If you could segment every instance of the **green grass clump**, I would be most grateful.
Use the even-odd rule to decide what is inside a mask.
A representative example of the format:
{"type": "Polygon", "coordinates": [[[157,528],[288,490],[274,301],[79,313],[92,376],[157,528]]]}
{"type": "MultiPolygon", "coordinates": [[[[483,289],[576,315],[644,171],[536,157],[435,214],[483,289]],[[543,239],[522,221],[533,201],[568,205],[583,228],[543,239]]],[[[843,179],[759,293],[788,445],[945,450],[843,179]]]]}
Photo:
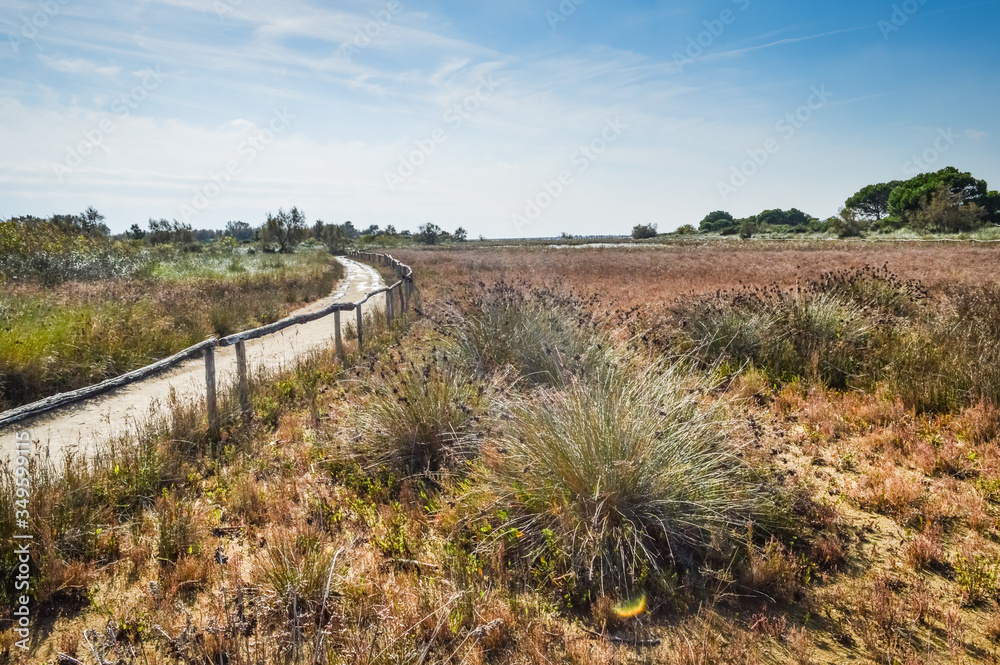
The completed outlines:
{"type": "MultiPolygon", "coordinates": [[[[273,599],[275,604],[281,607],[282,614],[294,622],[299,622],[299,615],[316,613],[330,596],[332,583],[341,581],[333,574],[337,561],[337,553],[331,552],[319,538],[305,534],[299,534],[294,538],[289,538],[268,547],[259,554],[255,574],[265,597],[273,599]]],[[[332,587],[333,595],[339,595],[337,589],[332,587]]]]}
{"type": "Polygon", "coordinates": [[[948,412],[984,400],[1000,404],[1000,289],[999,285],[953,288],[944,298],[942,307],[915,322],[905,339],[896,349],[889,373],[893,385],[905,402],[920,411],[948,412]]]}
{"type": "Polygon", "coordinates": [[[829,273],[794,289],[746,287],[684,302],[675,311],[682,329],[681,346],[698,354],[709,365],[720,361],[757,367],[774,380],[789,380],[800,377],[839,389],[870,383],[889,361],[893,351],[893,341],[900,338],[905,320],[920,311],[920,304],[926,295],[920,284],[901,281],[886,269],[866,268],[829,273]]]}
{"type": "Polygon", "coordinates": [[[571,295],[529,285],[509,283],[502,280],[489,286],[481,284],[468,290],[465,296],[452,302],[449,315],[441,324],[441,331],[456,341],[461,355],[476,374],[484,376],[511,369],[531,384],[565,386],[572,376],[590,365],[599,349],[593,330],[592,318],[581,301],[571,295]]]}
{"type": "Polygon", "coordinates": [[[413,473],[430,472],[452,466],[470,452],[470,432],[486,410],[490,395],[489,390],[449,362],[445,352],[435,348],[424,354],[414,351],[390,355],[386,362],[376,369],[370,379],[372,394],[370,403],[363,416],[364,426],[379,458],[413,473]]]}
{"type": "Polygon", "coordinates": [[[546,391],[512,401],[502,433],[487,458],[487,480],[506,504],[504,525],[497,533],[518,544],[536,572],[550,580],[570,580],[576,591],[627,594],[643,588],[655,588],[668,570],[695,572],[709,556],[713,541],[724,539],[726,533],[743,525],[764,507],[715,410],[702,404],[698,383],[685,364],[644,366],[619,363],[600,369],[592,379],[573,382],[563,391],[546,391]]]}

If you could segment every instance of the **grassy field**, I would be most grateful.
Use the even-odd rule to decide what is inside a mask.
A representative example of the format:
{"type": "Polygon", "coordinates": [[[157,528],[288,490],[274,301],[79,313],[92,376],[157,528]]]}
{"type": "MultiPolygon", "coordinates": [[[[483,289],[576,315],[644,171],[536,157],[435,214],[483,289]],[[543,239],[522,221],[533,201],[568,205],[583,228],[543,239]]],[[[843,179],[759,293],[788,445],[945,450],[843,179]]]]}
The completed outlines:
{"type": "MultiPolygon", "coordinates": [[[[176,404],[171,418],[106,446],[98,460],[36,461],[30,510],[37,541],[33,654],[20,654],[12,630],[1,634],[0,651],[12,662],[55,662],[60,652],[85,662],[168,663],[994,663],[1000,660],[1000,423],[997,342],[1000,323],[994,251],[978,245],[736,242],[663,248],[398,250],[393,255],[416,268],[416,307],[390,330],[377,314],[369,317],[364,354],[349,334],[345,366],[326,353],[283,375],[255,379],[252,420],[226,419],[221,441],[210,441],[200,406],[176,404]]],[[[5,506],[17,501],[10,468],[0,475],[5,506]]],[[[0,539],[15,533],[12,513],[3,515],[0,539]]]]}
{"type": "MultiPolygon", "coordinates": [[[[7,278],[0,299],[0,410],[15,407],[56,393],[83,387],[143,366],[177,352],[212,335],[227,335],[277,320],[302,303],[327,295],[343,274],[343,268],[328,253],[317,251],[286,255],[241,252],[238,248],[220,247],[191,254],[163,248],[138,252],[130,258],[128,271],[110,269],[73,281],[7,278]]],[[[117,267],[125,260],[108,262],[117,267]]]]}

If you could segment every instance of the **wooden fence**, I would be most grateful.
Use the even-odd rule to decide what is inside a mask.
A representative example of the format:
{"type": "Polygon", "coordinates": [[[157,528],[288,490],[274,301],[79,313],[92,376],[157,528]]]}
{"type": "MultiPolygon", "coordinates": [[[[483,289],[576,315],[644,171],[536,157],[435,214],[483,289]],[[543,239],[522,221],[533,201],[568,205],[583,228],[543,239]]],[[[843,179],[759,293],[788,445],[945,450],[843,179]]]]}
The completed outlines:
{"type": "Polygon", "coordinates": [[[334,315],[336,352],[342,363],[345,356],[341,332],[341,313],[355,311],[359,351],[364,347],[362,306],[376,295],[385,293],[385,314],[390,325],[396,315],[396,298],[401,312],[406,310],[414,292],[413,270],[389,255],[369,252],[351,252],[350,257],[391,268],[399,279],[393,285],[373,290],[357,303],[334,303],[316,312],[289,317],[275,323],[222,338],[213,337],[160,361],[134,371],[79,390],[58,394],[33,403],[0,413],[0,428],[91,398],[103,393],[143,380],[199,355],[204,356],[206,373],[206,401],[210,431],[213,436],[219,436],[219,422],[215,362],[215,348],[220,347],[235,346],[237,365],[237,390],[242,414],[250,413],[249,385],[245,343],[279,332],[292,326],[304,324],[334,315]]]}

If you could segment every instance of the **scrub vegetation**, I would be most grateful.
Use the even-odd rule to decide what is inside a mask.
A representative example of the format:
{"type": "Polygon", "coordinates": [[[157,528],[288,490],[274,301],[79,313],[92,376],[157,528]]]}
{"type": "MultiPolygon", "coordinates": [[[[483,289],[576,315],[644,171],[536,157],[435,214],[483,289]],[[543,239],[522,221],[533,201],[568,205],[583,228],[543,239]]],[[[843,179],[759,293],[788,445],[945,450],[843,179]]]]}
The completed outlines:
{"type": "MultiPolygon", "coordinates": [[[[106,444],[94,460],[37,458],[32,469],[37,631],[30,662],[221,663],[997,663],[1000,632],[1000,485],[997,285],[983,268],[996,262],[993,248],[841,243],[779,245],[751,242],[643,249],[402,249],[393,255],[415,268],[419,290],[407,314],[389,327],[379,311],[369,315],[363,353],[348,333],[344,364],[327,351],[283,373],[253,380],[251,419],[239,417],[233,395],[223,395],[223,436],[212,441],[200,404],[174,404],[171,415],[106,444]]],[[[15,505],[16,487],[9,469],[0,474],[4,505],[15,505]]],[[[12,663],[20,657],[9,629],[0,641],[12,663]]],[[[0,538],[14,535],[13,511],[0,520],[0,538]]]]}
{"type": "Polygon", "coordinates": [[[87,386],[152,363],[214,335],[223,336],[278,320],[300,305],[327,295],[345,272],[329,253],[315,249],[292,254],[265,253],[233,241],[193,244],[167,242],[151,245],[133,240],[117,240],[81,228],[80,223],[41,221],[0,222],[0,411],[54,394],[87,386]]]}

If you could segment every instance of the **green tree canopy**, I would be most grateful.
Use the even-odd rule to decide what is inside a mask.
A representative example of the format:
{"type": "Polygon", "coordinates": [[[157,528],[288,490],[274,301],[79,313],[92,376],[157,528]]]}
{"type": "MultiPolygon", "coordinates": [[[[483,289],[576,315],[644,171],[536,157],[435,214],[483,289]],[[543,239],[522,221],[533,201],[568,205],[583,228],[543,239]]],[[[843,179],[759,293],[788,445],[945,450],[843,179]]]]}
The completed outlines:
{"type": "Polygon", "coordinates": [[[242,221],[238,221],[229,220],[226,226],[225,235],[232,237],[241,242],[253,240],[256,231],[247,223],[242,221]]]}
{"type": "Polygon", "coordinates": [[[317,239],[321,241],[328,249],[332,253],[339,253],[345,251],[349,239],[343,225],[329,224],[325,224],[318,219],[314,227],[317,239]]]}
{"type": "Polygon", "coordinates": [[[983,200],[982,205],[986,211],[987,219],[991,223],[1000,225],[1000,192],[995,190],[993,191],[989,191],[983,200]]]}
{"type": "Polygon", "coordinates": [[[442,233],[442,229],[435,224],[429,222],[421,226],[420,226],[415,238],[418,243],[430,245],[437,244],[442,233]]]}
{"type": "Polygon", "coordinates": [[[174,220],[170,221],[163,218],[156,220],[149,218],[148,223],[149,232],[144,234],[145,240],[151,244],[163,244],[170,243],[185,244],[189,245],[195,242],[195,237],[191,225],[174,220]]]}
{"type": "Polygon", "coordinates": [[[657,224],[638,224],[632,228],[632,239],[643,239],[652,238],[657,235],[657,224]]]}
{"type": "Polygon", "coordinates": [[[723,211],[715,211],[710,213],[700,221],[699,227],[700,231],[717,232],[736,226],[736,221],[731,213],[723,211]]]}
{"type": "Polygon", "coordinates": [[[891,182],[867,185],[845,201],[844,208],[851,211],[857,218],[876,221],[880,220],[889,213],[889,197],[893,190],[902,185],[903,181],[896,180],[891,182]]]}
{"type": "Polygon", "coordinates": [[[889,197],[889,215],[910,223],[913,214],[943,186],[947,187],[957,198],[960,204],[971,203],[982,204],[987,202],[987,185],[985,181],[974,178],[971,173],[958,171],[955,167],[950,166],[936,172],[921,174],[905,182],[893,189],[889,197]]]}
{"type": "Polygon", "coordinates": [[[268,213],[266,222],[262,230],[261,236],[265,242],[277,244],[279,252],[284,253],[290,251],[306,236],[306,224],[305,215],[294,206],[290,211],[286,212],[281,208],[276,216],[268,213]]]}
{"type": "Polygon", "coordinates": [[[766,210],[755,216],[755,220],[758,227],[767,226],[788,226],[794,228],[805,227],[815,218],[795,208],[787,210],[778,209],[766,210]]]}

